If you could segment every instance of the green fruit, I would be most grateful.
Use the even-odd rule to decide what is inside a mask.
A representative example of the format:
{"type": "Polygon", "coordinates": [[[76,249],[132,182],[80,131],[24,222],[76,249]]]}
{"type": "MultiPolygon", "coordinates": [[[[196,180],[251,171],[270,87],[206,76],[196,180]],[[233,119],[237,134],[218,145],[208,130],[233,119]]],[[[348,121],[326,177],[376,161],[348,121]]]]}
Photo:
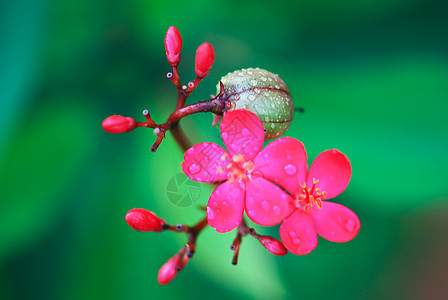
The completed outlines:
{"type": "MultiPolygon", "coordinates": [[[[249,68],[235,71],[221,78],[225,91],[226,99],[232,104],[229,110],[244,109],[250,110],[260,118],[266,131],[265,136],[266,141],[280,136],[288,130],[291,124],[294,113],[294,108],[288,88],[282,79],[277,75],[265,70],[249,68]]],[[[217,88],[219,93],[221,88],[218,82],[217,88]]]]}

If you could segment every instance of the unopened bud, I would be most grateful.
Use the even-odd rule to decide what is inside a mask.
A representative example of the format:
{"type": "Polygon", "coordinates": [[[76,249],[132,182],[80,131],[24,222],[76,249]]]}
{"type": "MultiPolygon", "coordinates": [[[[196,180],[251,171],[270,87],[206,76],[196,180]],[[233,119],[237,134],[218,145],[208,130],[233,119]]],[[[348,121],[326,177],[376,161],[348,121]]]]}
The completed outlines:
{"type": "Polygon", "coordinates": [[[169,259],[159,270],[157,279],[159,284],[163,285],[167,284],[173,280],[176,276],[178,272],[178,268],[182,266],[181,265],[182,253],[179,253],[169,259]]]}
{"type": "Polygon", "coordinates": [[[171,66],[176,67],[179,63],[181,58],[182,40],[181,36],[177,28],[173,26],[170,26],[166,34],[165,40],[165,44],[167,59],[171,66]]]}
{"type": "Polygon", "coordinates": [[[261,236],[259,239],[260,243],[271,253],[275,255],[281,256],[286,255],[288,251],[287,250],[281,242],[271,237],[267,236],[261,236]]]}
{"type": "Polygon", "coordinates": [[[159,232],[163,230],[166,223],[164,220],[158,217],[154,213],[144,209],[138,208],[134,208],[127,213],[125,219],[126,221],[134,230],[148,232],[152,231],[159,232]]]}
{"type": "Polygon", "coordinates": [[[106,132],[114,134],[127,132],[130,131],[134,130],[137,126],[137,124],[135,120],[129,117],[125,117],[118,115],[114,115],[105,119],[102,123],[102,127],[106,132]]]}
{"type": "Polygon", "coordinates": [[[212,66],[214,62],[215,55],[214,50],[211,44],[207,43],[203,43],[203,44],[199,46],[196,52],[195,63],[195,71],[197,76],[201,78],[202,78],[206,77],[209,73],[209,71],[212,66]]]}

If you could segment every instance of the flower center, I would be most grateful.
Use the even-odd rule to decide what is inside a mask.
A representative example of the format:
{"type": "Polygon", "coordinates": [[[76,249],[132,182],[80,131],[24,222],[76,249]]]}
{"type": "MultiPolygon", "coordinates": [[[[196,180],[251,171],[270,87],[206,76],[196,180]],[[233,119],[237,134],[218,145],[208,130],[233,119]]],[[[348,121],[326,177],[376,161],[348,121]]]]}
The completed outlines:
{"type": "Polygon", "coordinates": [[[325,199],[327,194],[325,191],[322,191],[318,188],[316,188],[316,184],[320,181],[314,178],[313,179],[313,184],[311,188],[307,188],[305,181],[300,184],[300,186],[302,189],[301,194],[297,198],[296,206],[301,209],[308,213],[309,213],[312,208],[314,204],[320,209],[322,208],[322,199],[325,199]]]}
{"type": "Polygon", "coordinates": [[[246,183],[248,180],[250,176],[251,171],[254,169],[254,163],[251,161],[244,161],[243,155],[239,154],[232,157],[233,161],[234,162],[227,164],[227,169],[229,169],[230,173],[230,179],[229,177],[230,182],[237,180],[238,182],[242,182],[246,183]]]}

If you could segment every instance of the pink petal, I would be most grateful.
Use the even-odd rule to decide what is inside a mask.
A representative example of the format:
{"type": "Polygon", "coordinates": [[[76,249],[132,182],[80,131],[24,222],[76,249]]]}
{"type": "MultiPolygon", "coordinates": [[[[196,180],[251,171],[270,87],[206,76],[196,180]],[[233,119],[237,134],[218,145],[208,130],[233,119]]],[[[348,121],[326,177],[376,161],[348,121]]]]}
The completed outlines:
{"type": "Polygon", "coordinates": [[[351,166],[350,162],[346,156],[338,150],[335,149],[331,150],[327,150],[323,152],[315,159],[310,168],[307,183],[307,187],[311,187],[313,183],[313,178],[320,180],[316,186],[327,193],[326,199],[334,198],[345,190],[351,178],[351,166]]]}
{"type": "Polygon", "coordinates": [[[295,210],[294,202],[294,198],[293,198],[274,184],[262,178],[257,178],[252,180],[247,184],[246,197],[246,213],[251,220],[257,224],[265,226],[273,226],[278,224],[295,210]]]}
{"type": "Polygon", "coordinates": [[[227,112],[223,118],[221,124],[221,132],[223,141],[232,157],[242,153],[244,161],[250,160],[255,157],[262,147],[264,140],[264,129],[261,121],[255,114],[247,110],[241,109],[227,112]]]}
{"type": "Polygon", "coordinates": [[[288,191],[291,195],[297,195],[299,188],[301,191],[299,184],[306,180],[307,168],[307,155],[302,142],[299,141],[293,138],[285,137],[286,138],[281,138],[267,145],[254,159],[255,169],[255,174],[259,172],[265,178],[278,184],[288,191]]]}
{"type": "Polygon", "coordinates": [[[222,233],[230,231],[237,227],[240,223],[243,217],[244,209],[244,191],[240,189],[239,185],[234,182],[231,183],[227,181],[220,185],[219,185],[211,195],[207,207],[207,218],[210,226],[216,229],[216,231],[222,233]]]}
{"type": "Polygon", "coordinates": [[[192,147],[184,153],[184,161],[182,164],[182,169],[187,176],[191,179],[200,182],[214,182],[226,180],[227,178],[228,169],[226,168],[232,161],[228,153],[221,147],[213,143],[202,143],[192,147]]]}
{"type": "Polygon", "coordinates": [[[293,214],[284,220],[280,227],[280,237],[282,242],[287,249],[291,252],[298,255],[305,255],[309,253],[314,250],[317,245],[318,241],[317,236],[312,217],[308,214],[301,210],[297,209],[293,214]]]}
{"type": "Polygon", "coordinates": [[[320,210],[314,205],[310,213],[314,220],[317,233],[325,239],[335,242],[346,242],[351,240],[358,234],[360,227],[360,222],[358,216],[352,211],[343,205],[331,202],[325,202],[320,210]]]}

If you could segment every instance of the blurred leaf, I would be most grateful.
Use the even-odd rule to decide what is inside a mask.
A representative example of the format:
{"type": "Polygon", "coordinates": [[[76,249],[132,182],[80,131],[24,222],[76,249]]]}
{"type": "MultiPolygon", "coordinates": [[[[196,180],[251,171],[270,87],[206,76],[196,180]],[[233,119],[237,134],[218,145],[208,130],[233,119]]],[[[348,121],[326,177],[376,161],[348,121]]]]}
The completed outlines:
{"type": "Polygon", "coordinates": [[[36,240],[51,226],[56,214],[64,204],[64,190],[70,182],[74,175],[78,173],[82,164],[92,147],[92,136],[90,130],[79,116],[85,116],[87,112],[80,107],[71,107],[65,104],[64,106],[50,107],[43,107],[29,116],[27,120],[19,125],[15,138],[8,146],[7,152],[0,162],[0,189],[3,201],[1,202],[0,217],[0,261],[8,254],[20,247],[28,246],[31,242],[36,240]]]}

